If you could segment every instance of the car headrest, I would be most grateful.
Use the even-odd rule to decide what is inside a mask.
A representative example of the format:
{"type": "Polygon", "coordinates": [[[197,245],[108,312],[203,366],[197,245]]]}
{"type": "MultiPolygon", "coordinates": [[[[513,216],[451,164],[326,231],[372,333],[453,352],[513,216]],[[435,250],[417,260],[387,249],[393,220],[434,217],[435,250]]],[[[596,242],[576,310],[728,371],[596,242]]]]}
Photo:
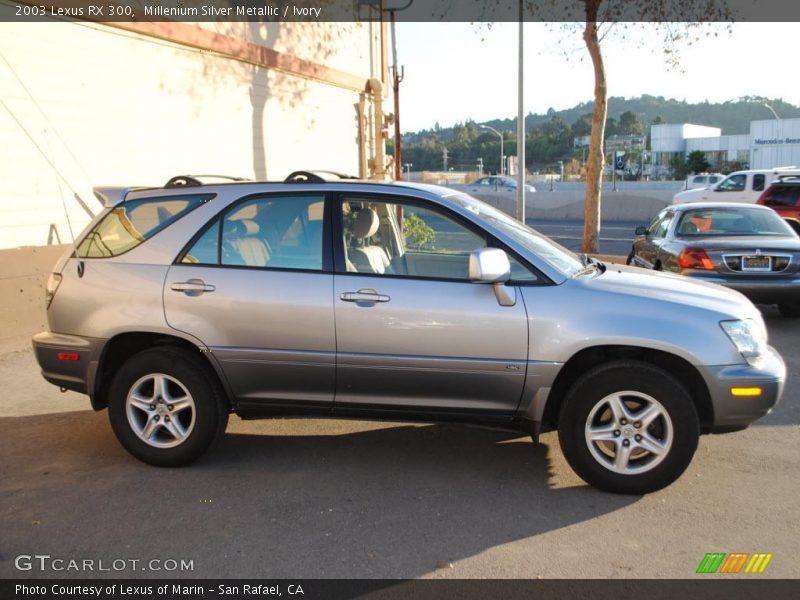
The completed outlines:
{"type": "Polygon", "coordinates": [[[259,225],[255,221],[248,219],[240,219],[229,221],[226,226],[226,232],[235,237],[253,236],[259,233],[260,229],[259,225]]]}
{"type": "Polygon", "coordinates": [[[353,237],[357,239],[364,239],[373,236],[377,231],[379,227],[379,217],[374,209],[360,209],[356,214],[352,230],[353,237]]]}

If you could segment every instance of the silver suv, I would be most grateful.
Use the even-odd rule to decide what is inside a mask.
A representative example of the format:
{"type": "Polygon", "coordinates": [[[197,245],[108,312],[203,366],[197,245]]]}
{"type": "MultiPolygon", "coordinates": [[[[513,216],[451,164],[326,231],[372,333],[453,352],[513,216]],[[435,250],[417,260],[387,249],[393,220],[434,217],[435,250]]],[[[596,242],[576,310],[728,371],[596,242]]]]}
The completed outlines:
{"type": "Polygon", "coordinates": [[[557,429],[562,450],[577,474],[596,487],[619,493],[644,493],[664,487],[679,477],[691,461],[701,433],[740,430],[770,411],[782,393],[786,367],[770,346],[760,312],[740,294],[719,286],[579,257],[497,210],[463,193],[435,186],[328,180],[303,171],[280,183],[242,182],[208,185],[186,176],[158,189],[104,190],[108,205],[55,267],[47,285],[48,331],[34,336],[33,345],[45,379],[57,386],[87,394],[94,409],[108,408],[112,428],[126,450],[154,466],[180,466],[196,460],[224,431],[231,411],[244,418],[299,416],[465,422],[516,429],[537,438],[541,432],[557,429]]]}

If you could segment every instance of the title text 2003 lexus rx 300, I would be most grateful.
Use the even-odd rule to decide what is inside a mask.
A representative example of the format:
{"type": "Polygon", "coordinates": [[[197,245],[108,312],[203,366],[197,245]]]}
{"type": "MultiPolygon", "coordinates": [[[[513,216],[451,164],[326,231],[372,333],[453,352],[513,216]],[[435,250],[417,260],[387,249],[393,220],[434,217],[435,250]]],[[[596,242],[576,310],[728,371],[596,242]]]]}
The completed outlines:
{"type": "Polygon", "coordinates": [[[77,258],[71,249],[58,263],[47,285],[49,329],[32,340],[44,377],[54,385],[88,394],[95,409],[108,408],[113,430],[128,452],[152,465],[179,466],[195,461],[224,431],[231,411],[245,418],[307,415],[352,418],[467,422],[518,429],[537,438],[540,432],[557,429],[564,454],[575,471],[590,484],[617,493],[644,493],[662,488],[678,478],[692,460],[700,434],[740,430],[767,413],[780,398],[785,380],[785,363],[769,345],[761,313],[739,293],[712,284],[580,258],[499,211],[462,193],[432,186],[325,180],[303,172],[284,182],[204,185],[192,177],[177,178],[163,188],[107,193],[107,207],[78,239],[77,258]]]}

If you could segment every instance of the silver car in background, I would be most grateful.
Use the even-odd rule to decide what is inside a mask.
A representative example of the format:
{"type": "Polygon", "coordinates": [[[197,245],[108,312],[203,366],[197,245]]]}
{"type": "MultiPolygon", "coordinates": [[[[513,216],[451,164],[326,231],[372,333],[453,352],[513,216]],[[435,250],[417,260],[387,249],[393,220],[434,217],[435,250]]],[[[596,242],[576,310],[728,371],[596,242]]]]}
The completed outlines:
{"type": "Polygon", "coordinates": [[[460,192],[435,186],[328,180],[302,172],[284,182],[205,185],[190,177],[175,179],[163,188],[106,192],[108,206],[82,234],[75,252],[67,252],[55,267],[47,286],[49,329],[32,340],[44,377],[55,385],[87,394],[96,410],[108,408],[112,428],[123,446],[136,457],[153,465],[180,466],[196,460],[225,429],[231,411],[244,418],[298,416],[465,422],[514,429],[534,436],[556,428],[565,457],[580,476],[594,486],[618,493],[647,493],[676,480],[691,462],[700,434],[740,430],[767,413],[780,398],[786,375],[782,359],[767,343],[766,327],[758,310],[739,293],[717,286],[579,257],[495,209],[460,192]]]}

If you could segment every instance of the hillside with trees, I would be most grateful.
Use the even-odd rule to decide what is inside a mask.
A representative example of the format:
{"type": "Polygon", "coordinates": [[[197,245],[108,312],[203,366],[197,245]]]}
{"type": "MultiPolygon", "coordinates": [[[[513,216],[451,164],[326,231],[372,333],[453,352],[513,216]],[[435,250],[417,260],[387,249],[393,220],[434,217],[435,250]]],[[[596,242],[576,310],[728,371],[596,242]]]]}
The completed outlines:
{"type": "MultiPolygon", "coordinates": [[[[685,122],[720,127],[724,135],[749,133],[750,120],[769,119],[773,117],[763,103],[769,103],[782,118],[800,117],[800,108],[782,100],[748,96],[721,103],[688,103],[680,100],[644,95],[637,98],[610,97],[605,137],[617,135],[649,135],[649,125],[656,123],[680,123],[685,122]]],[[[503,132],[505,154],[515,154],[516,140],[516,118],[488,120],[480,124],[471,120],[444,128],[437,123],[431,129],[403,133],[403,163],[413,163],[415,170],[443,170],[443,149],[447,147],[448,169],[475,171],[478,158],[483,158],[484,172],[498,172],[500,160],[500,141],[497,134],[479,126],[484,124],[503,132]]],[[[581,150],[573,150],[573,138],[591,134],[592,102],[586,102],[562,111],[549,110],[544,114],[529,113],[525,118],[526,140],[526,165],[529,170],[550,171],[557,169],[558,162],[581,161],[581,150]]],[[[391,142],[387,151],[392,152],[391,142]]]]}

